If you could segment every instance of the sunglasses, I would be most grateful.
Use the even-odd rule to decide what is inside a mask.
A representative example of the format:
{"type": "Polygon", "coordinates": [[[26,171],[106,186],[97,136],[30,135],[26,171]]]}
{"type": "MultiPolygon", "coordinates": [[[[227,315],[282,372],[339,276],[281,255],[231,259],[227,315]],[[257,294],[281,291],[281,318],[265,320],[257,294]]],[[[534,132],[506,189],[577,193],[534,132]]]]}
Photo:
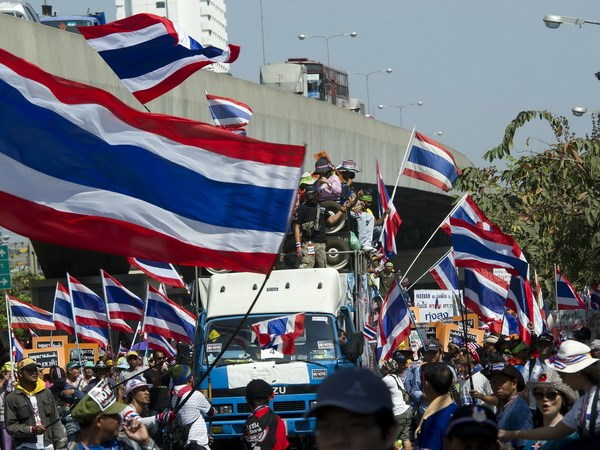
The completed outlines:
{"type": "Polygon", "coordinates": [[[534,390],[533,395],[536,400],[542,400],[546,398],[551,401],[557,400],[556,399],[559,394],[559,392],[555,391],[539,392],[541,391],[535,391],[534,390]]]}

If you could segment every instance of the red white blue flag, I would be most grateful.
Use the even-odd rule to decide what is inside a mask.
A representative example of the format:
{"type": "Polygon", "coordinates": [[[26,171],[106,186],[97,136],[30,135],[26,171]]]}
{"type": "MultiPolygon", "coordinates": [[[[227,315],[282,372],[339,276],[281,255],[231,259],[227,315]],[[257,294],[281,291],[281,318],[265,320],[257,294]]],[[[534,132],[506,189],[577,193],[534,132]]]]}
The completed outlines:
{"type": "Polygon", "coordinates": [[[253,113],[251,108],[247,105],[230,98],[216,96],[206,93],[210,113],[216,126],[227,129],[237,129],[245,127],[249,123],[253,113]]]}
{"type": "Polygon", "coordinates": [[[304,333],[304,327],[305,313],[300,313],[287,316],[278,317],[253,324],[252,327],[257,336],[259,344],[262,350],[272,349],[285,355],[291,355],[295,353],[295,339],[304,333]]]}
{"type": "Polygon", "coordinates": [[[5,298],[9,303],[10,308],[11,320],[10,326],[13,328],[19,328],[43,330],[56,330],[52,317],[52,313],[21,301],[13,296],[6,295],[5,298]]]}
{"type": "Polygon", "coordinates": [[[586,308],[585,304],[571,283],[560,271],[558,267],[556,267],[555,272],[556,294],[556,302],[558,310],[573,310],[580,309],[585,310],[586,308]]]}
{"type": "Polygon", "coordinates": [[[377,346],[378,361],[390,359],[400,343],[410,335],[411,327],[411,321],[408,308],[404,298],[404,291],[396,279],[390,287],[382,305],[378,329],[377,346]]]}
{"type": "Polygon", "coordinates": [[[487,218],[487,217],[476,204],[469,194],[465,194],[465,196],[461,199],[448,219],[442,224],[441,228],[450,235],[450,218],[459,219],[477,227],[489,231],[501,231],[497,225],[487,218]]]}
{"type": "Polygon", "coordinates": [[[61,284],[57,282],[54,299],[53,316],[53,320],[56,328],[64,331],[73,336],[75,335],[75,325],[72,306],[70,296],[67,288],[61,284]]]}
{"type": "Polygon", "coordinates": [[[234,134],[209,125],[181,118],[141,112],[126,105],[110,94],[99,89],[52,76],[26,61],[0,49],[0,157],[0,225],[32,239],[101,252],[188,265],[267,273],[278,258],[280,245],[287,232],[305,151],[305,147],[266,143],[234,134]]]}
{"type": "Polygon", "coordinates": [[[463,173],[458,167],[451,152],[440,143],[426,136],[415,132],[402,174],[418,179],[433,185],[445,191],[451,191],[454,181],[463,173]]]}
{"type": "Polygon", "coordinates": [[[17,362],[24,358],[25,350],[18,338],[17,338],[11,330],[12,349],[13,357],[14,361],[17,362]]]}
{"type": "Polygon", "coordinates": [[[438,285],[442,290],[450,290],[454,291],[459,289],[459,282],[452,249],[451,249],[430,269],[430,273],[438,285]]]}
{"type": "Polygon", "coordinates": [[[543,326],[537,303],[534,298],[529,281],[519,276],[512,276],[510,281],[508,294],[506,303],[506,307],[515,311],[519,327],[519,334],[521,338],[526,344],[530,344],[532,340],[531,334],[534,330],[539,336],[543,331],[543,326]],[[538,310],[538,314],[536,316],[536,309],[538,310]]]}
{"type": "Polygon", "coordinates": [[[195,338],[196,318],[193,314],[177,304],[149,284],[147,294],[146,309],[143,332],[156,334],[182,342],[189,344],[193,344],[195,338]]]}
{"type": "Polygon", "coordinates": [[[144,303],[141,299],[126,288],[114,278],[101,269],[101,276],[108,314],[111,329],[130,333],[134,332],[124,320],[141,321],[143,316],[144,303]]]}
{"type": "Polygon", "coordinates": [[[382,233],[380,239],[385,256],[389,259],[397,254],[396,243],[396,237],[402,221],[392,201],[391,201],[384,182],[382,178],[378,161],[376,161],[376,171],[379,212],[381,218],[387,210],[388,213],[384,220],[382,233]]]}
{"type": "Polygon", "coordinates": [[[367,324],[365,324],[363,328],[363,335],[366,341],[369,342],[376,342],[377,340],[377,328],[374,327],[367,324]]]}
{"type": "Polygon", "coordinates": [[[134,15],[108,24],[97,26],[78,27],[88,44],[94,48],[121,80],[130,92],[142,103],[146,103],[167,92],[181,83],[198,70],[213,63],[230,63],[235,61],[239,55],[240,47],[229,44],[225,50],[211,46],[204,47],[176,25],[168,19],[154,15],[144,13],[134,15]]]}
{"type": "Polygon", "coordinates": [[[70,275],[67,274],[69,292],[72,302],[75,322],[80,325],[88,325],[96,327],[108,328],[108,321],[105,304],[104,300],[97,294],[70,275]]]}
{"type": "Polygon", "coordinates": [[[161,335],[153,333],[147,333],[146,337],[146,341],[149,348],[156,350],[162,351],[167,357],[172,358],[176,356],[177,352],[175,348],[171,344],[168,339],[167,339],[161,335]]]}
{"type": "Polygon", "coordinates": [[[168,263],[152,261],[139,258],[129,257],[128,262],[133,266],[144,272],[148,276],[160,282],[170,286],[181,288],[187,288],[183,280],[172,264],[168,263]]]}
{"type": "Polygon", "coordinates": [[[464,275],[464,302],[467,308],[476,313],[479,318],[488,325],[491,331],[499,332],[501,329],[505,311],[505,305],[508,294],[508,283],[501,278],[493,274],[491,270],[474,268],[465,268],[464,275]]]}
{"type": "Polygon", "coordinates": [[[515,316],[507,312],[504,315],[502,326],[501,334],[508,336],[516,334],[519,334],[519,324],[515,316]]]}

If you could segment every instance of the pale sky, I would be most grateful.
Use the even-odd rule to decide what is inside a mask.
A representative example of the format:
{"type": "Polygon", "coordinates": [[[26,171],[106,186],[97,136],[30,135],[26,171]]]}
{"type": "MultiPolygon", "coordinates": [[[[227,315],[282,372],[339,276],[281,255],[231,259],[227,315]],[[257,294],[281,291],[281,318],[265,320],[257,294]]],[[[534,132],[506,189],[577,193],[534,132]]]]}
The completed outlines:
{"type": "MultiPolygon", "coordinates": [[[[522,109],[546,109],[554,114],[568,116],[572,130],[581,135],[591,130],[591,116],[574,117],[571,112],[573,105],[600,109],[600,82],[594,76],[600,69],[595,53],[600,37],[600,26],[588,24],[580,28],[566,24],[555,30],[545,28],[542,18],[548,13],[600,21],[598,0],[541,0],[489,2],[478,0],[432,1],[376,0],[372,2],[353,0],[306,0],[299,2],[280,0],[263,0],[266,62],[281,62],[290,57],[305,57],[326,62],[326,40],[316,38],[299,41],[298,34],[330,35],[355,31],[357,38],[340,37],[330,39],[330,64],[348,72],[373,72],[392,67],[392,74],[374,74],[369,77],[370,103],[376,119],[398,125],[401,117],[397,108],[378,110],[377,104],[402,105],[422,100],[423,106],[408,106],[403,109],[403,127],[429,134],[442,130],[441,142],[463,153],[477,165],[485,164],[481,158],[484,152],[501,142],[505,127],[522,109]]],[[[260,0],[227,0],[228,42],[242,46],[240,58],[230,67],[234,76],[257,83],[262,59],[260,0]]],[[[62,14],[75,14],[104,9],[111,20],[115,17],[114,2],[109,0],[47,0],[62,14]]],[[[538,120],[517,134],[517,150],[534,151],[542,148],[542,142],[554,143],[553,135],[538,120]],[[526,137],[531,137],[531,147],[525,147],[526,137]]],[[[350,95],[367,102],[365,76],[350,75],[350,95]]],[[[40,13],[43,1],[29,0],[40,13]]],[[[193,38],[195,30],[186,30],[193,38]]]]}

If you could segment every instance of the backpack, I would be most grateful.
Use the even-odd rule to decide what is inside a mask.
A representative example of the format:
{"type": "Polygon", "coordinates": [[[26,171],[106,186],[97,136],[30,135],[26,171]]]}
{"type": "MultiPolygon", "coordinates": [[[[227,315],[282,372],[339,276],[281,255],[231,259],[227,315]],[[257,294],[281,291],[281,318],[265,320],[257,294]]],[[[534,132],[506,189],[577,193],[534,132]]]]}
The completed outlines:
{"type": "Polygon", "coordinates": [[[410,406],[411,401],[410,396],[406,390],[402,387],[401,386],[398,380],[398,375],[392,374],[392,377],[396,383],[398,388],[402,393],[403,399],[406,404],[410,406]]]}

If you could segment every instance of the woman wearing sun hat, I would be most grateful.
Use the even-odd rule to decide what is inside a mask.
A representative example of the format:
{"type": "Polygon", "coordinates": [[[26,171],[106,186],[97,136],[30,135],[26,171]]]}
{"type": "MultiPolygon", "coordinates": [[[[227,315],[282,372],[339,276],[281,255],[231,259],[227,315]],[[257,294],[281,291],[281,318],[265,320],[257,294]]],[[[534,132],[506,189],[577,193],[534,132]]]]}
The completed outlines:
{"type": "Polygon", "coordinates": [[[518,439],[541,440],[556,440],[565,438],[575,431],[581,437],[593,435],[600,435],[600,423],[598,403],[600,391],[598,387],[600,383],[600,369],[599,360],[590,356],[590,348],[585,344],[572,340],[567,340],[562,343],[557,354],[548,360],[548,366],[557,370],[563,382],[575,391],[579,390],[584,393],[575,403],[572,409],[554,427],[546,427],[529,430],[510,431],[500,430],[499,436],[500,440],[518,439]]]}

